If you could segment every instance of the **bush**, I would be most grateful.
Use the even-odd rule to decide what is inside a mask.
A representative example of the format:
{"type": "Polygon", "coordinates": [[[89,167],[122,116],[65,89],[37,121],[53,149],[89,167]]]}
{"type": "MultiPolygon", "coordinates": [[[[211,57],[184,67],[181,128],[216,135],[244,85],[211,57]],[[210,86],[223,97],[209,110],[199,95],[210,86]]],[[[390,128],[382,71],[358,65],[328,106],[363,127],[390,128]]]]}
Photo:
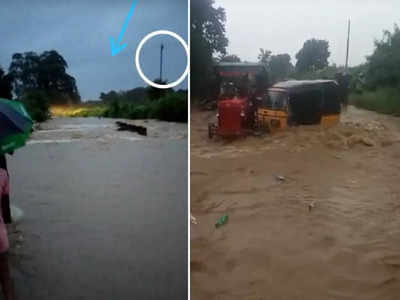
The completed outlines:
{"type": "Polygon", "coordinates": [[[173,122],[188,122],[188,115],[187,94],[179,92],[171,92],[164,97],[158,100],[152,101],[148,101],[138,104],[131,104],[124,102],[115,101],[110,104],[107,109],[103,110],[102,117],[116,118],[139,119],[146,119],[150,118],[173,122]]]}
{"type": "Polygon", "coordinates": [[[110,105],[110,107],[108,112],[108,116],[111,117],[115,118],[116,117],[120,116],[120,105],[118,101],[113,101],[110,105]]]}
{"type": "Polygon", "coordinates": [[[183,122],[188,122],[188,113],[187,96],[183,94],[175,93],[171,93],[163,98],[159,100],[153,111],[153,115],[152,117],[157,119],[166,121],[183,122]]]}
{"type": "Polygon", "coordinates": [[[44,122],[50,118],[50,110],[49,99],[46,93],[42,91],[27,91],[22,98],[22,102],[23,102],[28,112],[33,120],[39,122],[44,122]]]}
{"type": "Polygon", "coordinates": [[[393,33],[387,30],[384,31],[383,38],[375,41],[375,48],[373,54],[367,57],[368,66],[366,76],[366,83],[369,88],[373,89],[379,87],[392,87],[400,85],[400,28],[395,24],[393,33]]]}
{"type": "Polygon", "coordinates": [[[131,110],[131,114],[130,114],[129,118],[134,119],[146,119],[151,117],[151,113],[152,109],[151,110],[151,105],[140,105],[138,106],[133,106],[131,110]]]}
{"type": "MultiPolygon", "coordinates": [[[[146,89],[147,98],[150,100],[158,100],[164,97],[169,93],[172,92],[172,89],[162,89],[156,88],[152,86],[148,86],[146,89]]],[[[156,79],[153,81],[158,84],[164,85],[168,84],[166,80],[156,79]]]]}
{"type": "Polygon", "coordinates": [[[400,88],[380,88],[373,91],[365,91],[361,93],[351,94],[350,97],[350,103],[358,107],[382,113],[388,114],[392,114],[400,116],[400,88]]]}

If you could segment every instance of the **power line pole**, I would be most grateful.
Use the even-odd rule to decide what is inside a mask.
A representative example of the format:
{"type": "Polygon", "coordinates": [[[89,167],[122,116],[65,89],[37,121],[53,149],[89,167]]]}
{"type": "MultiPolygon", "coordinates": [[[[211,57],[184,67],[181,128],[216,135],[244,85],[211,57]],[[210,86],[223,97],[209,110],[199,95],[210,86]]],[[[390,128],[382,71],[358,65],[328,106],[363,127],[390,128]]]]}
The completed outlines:
{"type": "Polygon", "coordinates": [[[345,69],[345,73],[347,73],[348,67],[348,63],[349,49],[350,33],[350,18],[348,21],[348,29],[347,44],[346,58],[345,69]]]}
{"type": "Polygon", "coordinates": [[[165,45],[161,44],[160,53],[160,80],[162,83],[162,73],[163,69],[162,71],[163,65],[163,54],[164,46],[165,45]]]}

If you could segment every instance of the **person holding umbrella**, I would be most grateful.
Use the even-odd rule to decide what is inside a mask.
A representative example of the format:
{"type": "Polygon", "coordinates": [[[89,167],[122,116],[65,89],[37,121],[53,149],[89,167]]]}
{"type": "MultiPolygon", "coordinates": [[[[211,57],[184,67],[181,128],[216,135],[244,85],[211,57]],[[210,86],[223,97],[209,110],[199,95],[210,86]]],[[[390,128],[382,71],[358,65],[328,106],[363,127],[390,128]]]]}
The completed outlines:
{"type": "MultiPolygon", "coordinates": [[[[15,149],[19,148],[25,145],[26,140],[28,139],[32,129],[33,123],[32,119],[26,111],[22,103],[17,101],[12,101],[0,98],[0,167],[8,173],[5,155],[6,153],[11,154],[13,153],[15,149]]],[[[2,213],[3,221],[6,223],[11,223],[11,213],[9,196],[5,194],[1,200],[2,213]]]]}
{"type": "Polygon", "coordinates": [[[5,154],[12,154],[17,149],[24,146],[31,133],[33,125],[33,121],[25,109],[22,103],[0,98],[0,201],[1,199],[0,212],[0,281],[5,299],[15,299],[15,294],[9,269],[7,253],[9,246],[7,231],[5,223],[11,223],[11,213],[9,199],[10,188],[9,187],[9,175],[7,169],[5,154]]]}

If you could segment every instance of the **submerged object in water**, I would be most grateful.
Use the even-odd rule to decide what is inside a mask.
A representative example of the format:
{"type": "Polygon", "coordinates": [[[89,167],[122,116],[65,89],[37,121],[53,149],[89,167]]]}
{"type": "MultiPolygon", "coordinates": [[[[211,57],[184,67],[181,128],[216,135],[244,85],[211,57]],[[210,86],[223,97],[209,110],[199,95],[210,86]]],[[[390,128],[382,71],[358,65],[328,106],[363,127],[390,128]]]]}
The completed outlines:
{"type": "Polygon", "coordinates": [[[135,132],[141,135],[146,136],[147,136],[147,128],[142,126],[133,125],[118,121],[116,123],[118,127],[117,131],[130,131],[135,132]]]}
{"type": "Polygon", "coordinates": [[[16,206],[10,205],[12,220],[14,222],[18,222],[22,219],[24,214],[22,210],[16,206]]]}

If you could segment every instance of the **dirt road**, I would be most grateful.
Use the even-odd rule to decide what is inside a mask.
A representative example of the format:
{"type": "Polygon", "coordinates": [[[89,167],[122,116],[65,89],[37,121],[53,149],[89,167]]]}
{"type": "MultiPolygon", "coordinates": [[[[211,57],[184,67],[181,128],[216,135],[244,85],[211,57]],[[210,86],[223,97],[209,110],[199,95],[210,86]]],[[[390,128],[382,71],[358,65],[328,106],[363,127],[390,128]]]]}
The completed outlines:
{"type": "Polygon", "coordinates": [[[192,299],[317,299],[399,299],[400,291],[400,119],[351,108],[342,116],[341,125],[326,130],[316,126],[296,128],[270,136],[250,137],[233,141],[207,140],[207,122],[213,119],[214,112],[193,112],[191,122],[191,211],[199,224],[191,226],[191,289],[192,299]],[[213,226],[216,220],[226,212],[229,216],[229,223],[217,229],[213,226]]]}

